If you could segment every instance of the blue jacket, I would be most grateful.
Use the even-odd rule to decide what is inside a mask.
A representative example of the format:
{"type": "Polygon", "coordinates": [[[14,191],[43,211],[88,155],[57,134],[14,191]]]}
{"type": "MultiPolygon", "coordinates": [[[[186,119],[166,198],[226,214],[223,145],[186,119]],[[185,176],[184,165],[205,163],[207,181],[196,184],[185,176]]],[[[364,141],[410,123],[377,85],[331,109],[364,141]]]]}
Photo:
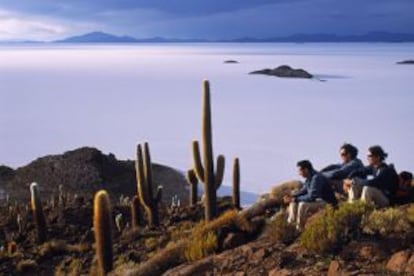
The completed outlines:
{"type": "Polygon", "coordinates": [[[314,202],[318,197],[329,203],[336,205],[337,201],[331,186],[327,178],[320,173],[316,171],[311,171],[307,179],[306,179],[302,189],[294,194],[293,197],[299,202],[314,202]]]}
{"type": "Polygon", "coordinates": [[[352,172],[363,169],[365,167],[364,166],[361,160],[357,158],[356,158],[348,162],[338,165],[332,165],[322,171],[322,174],[329,179],[343,180],[344,179],[349,177],[352,172]]]}

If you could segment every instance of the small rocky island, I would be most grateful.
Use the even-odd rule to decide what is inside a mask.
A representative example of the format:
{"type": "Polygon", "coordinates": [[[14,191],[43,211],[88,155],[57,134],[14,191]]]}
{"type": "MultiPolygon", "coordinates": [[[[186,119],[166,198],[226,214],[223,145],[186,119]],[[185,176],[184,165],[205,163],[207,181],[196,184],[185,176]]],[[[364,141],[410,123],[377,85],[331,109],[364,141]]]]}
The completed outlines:
{"type": "Polygon", "coordinates": [[[283,65],[273,69],[265,69],[251,72],[248,74],[261,74],[265,75],[281,77],[294,78],[304,78],[308,79],[313,78],[313,75],[302,69],[294,69],[287,65],[283,65]]]}
{"type": "Polygon", "coordinates": [[[227,64],[237,64],[240,63],[236,60],[225,60],[224,63],[227,64]]]}
{"type": "Polygon", "coordinates": [[[397,62],[397,64],[402,65],[408,65],[409,64],[414,65],[414,60],[405,60],[397,62]]]}

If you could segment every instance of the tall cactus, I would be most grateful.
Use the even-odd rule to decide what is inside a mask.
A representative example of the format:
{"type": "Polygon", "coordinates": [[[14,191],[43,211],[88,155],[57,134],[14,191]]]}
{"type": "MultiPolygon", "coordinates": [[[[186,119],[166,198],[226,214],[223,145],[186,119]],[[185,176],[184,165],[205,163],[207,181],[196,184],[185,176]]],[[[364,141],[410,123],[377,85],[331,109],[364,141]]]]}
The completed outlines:
{"type": "Polygon", "coordinates": [[[112,230],[112,222],[110,200],[108,195],[105,190],[101,190],[96,193],[94,200],[94,216],[93,221],[94,233],[96,245],[96,254],[98,262],[99,275],[105,275],[113,269],[113,253],[112,230]]]}
{"type": "Polygon", "coordinates": [[[197,204],[198,196],[198,179],[194,171],[194,169],[191,169],[187,171],[186,175],[186,179],[190,186],[190,206],[193,206],[197,204]]]}
{"type": "Polygon", "coordinates": [[[132,225],[133,229],[137,229],[141,224],[142,215],[138,196],[134,196],[131,201],[131,213],[132,225]]]}
{"type": "Polygon", "coordinates": [[[240,170],[239,159],[237,158],[234,159],[233,168],[233,187],[232,200],[234,208],[241,210],[240,201],[240,170]]]}
{"type": "Polygon", "coordinates": [[[224,156],[220,155],[217,158],[217,167],[214,171],[213,148],[211,119],[210,90],[209,83],[206,79],[203,83],[204,91],[203,96],[202,119],[203,162],[201,159],[200,151],[198,141],[193,141],[192,147],[193,151],[194,168],[198,178],[203,182],[205,201],[205,220],[210,221],[217,216],[217,198],[216,191],[221,184],[223,179],[225,161],[224,156]]]}
{"type": "Polygon", "coordinates": [[[158,205],[161,200],[162,194],[162,186],[158,186],[157,192],[155,196],[153,196],[152,181],[152,171],[150,154],[149,147],[148,143],[144,143],[144,152],[142,152],[142,148],[140,144],[137,147],[137,153],[135,165],[136,173],[138,195],[142,206],[143,206],[147,214],[148,218],[148,222],[150,227],[159,227],[159,220],[158,205]]]}
{"type": "Polygon", "coordinates": [[[31,207],[37,230],[37,240],[39,244],[40,244],[46,241],[47,237],[46,228],[46,219],[44,215],[41,200],[39,191],[37,183],[33,182],[30,187],[31,197],[31,207]]]}

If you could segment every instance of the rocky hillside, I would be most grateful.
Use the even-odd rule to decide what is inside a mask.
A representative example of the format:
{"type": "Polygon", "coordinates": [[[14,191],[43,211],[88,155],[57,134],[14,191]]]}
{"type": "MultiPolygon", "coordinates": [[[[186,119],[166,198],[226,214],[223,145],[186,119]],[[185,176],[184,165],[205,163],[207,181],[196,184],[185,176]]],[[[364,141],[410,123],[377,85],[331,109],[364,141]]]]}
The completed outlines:
{"type": "MultiPolygon", "coordinates": [[[[51,193],[57,192],[59,185],[63,185],[64,190],[70,193],[85,194],[91,194],[100,189],[106,189],[112,196],[127,195],[132,195],[136,193],[135,167],[133,161],[127,161],[117,160],[113,154],[106,155],[97,149],[88,147],[84,147],[58,155],[49,155],[38,159],[25,166],[15,170],[5,166],[0,166],[0,187],[5,193],[9,194],[11,199],[29,199],[29,186],[31,182],[37,182],[45,199],[51,193]]],[[[188,196],[187,184],[182,174],[175,169],[161,165],[153,164],[153,177],[155,189],[159,185],[163,185],[163,200],[169,202],[172,196],[177,195],[183,201],[187,200],[188,196]]]]}

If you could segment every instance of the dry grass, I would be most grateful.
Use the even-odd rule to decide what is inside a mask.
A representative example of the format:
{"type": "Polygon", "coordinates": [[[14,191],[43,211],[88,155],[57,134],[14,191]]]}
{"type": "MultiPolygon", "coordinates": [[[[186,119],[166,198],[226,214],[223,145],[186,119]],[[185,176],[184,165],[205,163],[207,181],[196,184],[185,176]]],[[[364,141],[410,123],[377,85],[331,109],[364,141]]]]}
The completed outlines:
{"type": "Polygon", "coordinates": [[[288,223],[285,215],[284,211],[280,211],[275,215],[270,223],[266,227],[265,231],[265,235],[270,238],[273,242],[278,243],[282,243],[289,244],[293,242],[297,237],[298,233],[294,224],[288,223]]]}
{"type": "Polygon", "coordinates": [[[19,262],[16,266],[17,271],[21,273],[27,273],[33,271],[35,271],[38,266],[38,265],[35,260],[27,259],[19,262]]]}
{"type": "Polygon", "coordinates": [[[302,187],[302,183],[300,181],[296,180],[293,180],[289,181],[283,182],[272,188],[270,192],[270,197],[276,199],[281,205],[283,202],[283,196],[287,195],[292,193],[292,191],[300,189],[302,187]]]}
{"type": "Polygon", "coordinates": [[[77,253],[85,252],[89,250],[90,250],[90,246],[86,244],[79,244],[71,245],[62,240],[52,240],[46,243],[45,243],[40,247],[39,252],[40,250],[40,255],[44,256],[46,255],[51,256],[60,254],[77,253]]]}
{"type": "Polygon", "coordinates": [[[134,269],[126,268],[121,268],[115,272],[115,275],[160,275],[168,269],[168,268],[176,266],[184,262],[184,254],[183,254],[186,242],[180,241],[160,251],[149,260],[146,262],[141,264],[138,268],[134,269]]]}
{"type": "Polygon", "coordinates": [[[74,276],[81,275],[82,267],[82,261],[79,259],[72,259],[67,265],[67,260],[64,259],[64,260],[57,265],[55,269],[54,274],[56,276],[74,276]]]}
{"type": "Polygon", "coordinates": [[[413,224],[414,224],[414,204],[410,204],[408,208],[407,209],[407,217],[410,223],[413,224]]]}
{"type": "Polygon", "coordinates": [[[242,231],[250,232],[252,230],[252,226],[248,220],[242,215],[239,214],[237,210],[229,210],[224,213],[219,217],[212,221],[207,223],[202,222],[203,226],[200,230],[203,233],[212,232],[210,231],[215,231],[225,226],[234,226],[242,231]]]}
{"type": "Polygon", "coordinates": [[[202,259],[216,251],[218,247],[217,238],[216,234],[213,232],[208,232],[202,235],[198,234],[193,236],[191,241],[187,245],[184,251],[184,255],[187,261],[193,262],[202,259]]]}
{"type": "MultiPolygon", "coordinates": [[[[188,259],[197,259],[199,252],[194,253],[194,244],[190,244],[196,240],[201,242],[203,250],[201,249],[203,256],[210,254],[216,250],[217,240],[214,233],[221,228],[227,226],[233,226],[243,231],[249,231],[251,227],[250,223],[241,215],[235,210],[230,210],[211,222],[201,222],[195,226],[190,235],[187,233],[182,239],[176,242],[170,241],[166,247],[156,253],[147,261],[134,268],[132,264],[124,265],[116,269],[111,275],[160,275],[170,268],[181,264],[186,261],[186,250],[188,259]],[[198,239],[195,237],[204,237],[198,239]]],[[[184,227],[191,227],[188,225],[184,227]]]]}

